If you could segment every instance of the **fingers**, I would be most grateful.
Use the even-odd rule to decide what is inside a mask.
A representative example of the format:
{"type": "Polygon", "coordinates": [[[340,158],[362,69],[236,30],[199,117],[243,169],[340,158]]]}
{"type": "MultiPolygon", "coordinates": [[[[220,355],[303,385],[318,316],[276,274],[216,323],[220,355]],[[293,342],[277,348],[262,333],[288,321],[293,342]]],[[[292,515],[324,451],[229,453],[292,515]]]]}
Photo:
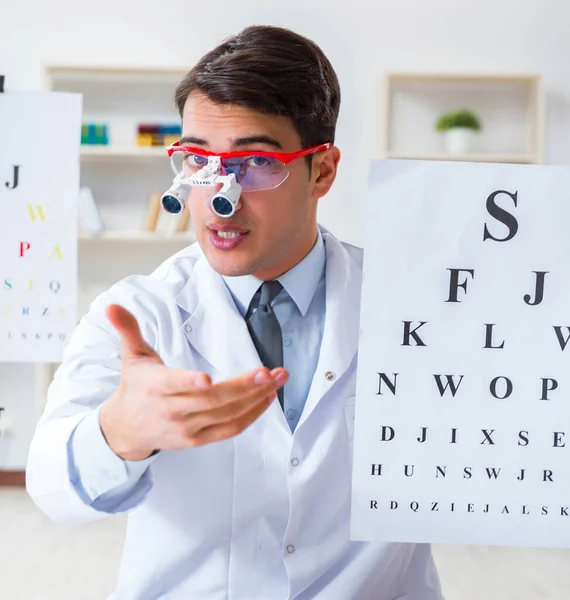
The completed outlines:
{"type": "Polygon", "coordinates": [[[261,368],[235,378],[221,382],[213,386],[208,390],[208,394],[219,403],[231,403],[239,400],[250,392],[257,390],[260,386],[271,385],[276,389],[285,385],[287,378],[287,371],[282,368],[274,369],[274,376],[265,368],[261,368]]]}
{"type": "Polygon", "coordinates": [[[194,435],[194,433],[212,426],[234,421],[240,421],[259,403],[268,403],[276,397],[278,387],[273,380],[271,382],[257,386],[239,398],[231,402],[225,402],[213,407],[213,408],[192,413],[186,416],[185,421],[189,435],[194,435]]]}
{"type": "Polygon", "coordinates": [[[286,369],[282,367],[278,367],[270,371],[270,375],[274,380],[278,387],[283,387],[287,382],[289,377],[289,373],[286,369]]]}
{"type": "Polygon", "coordinates": [[[157,353],[144,341],[137,320],[130,312],[120,305],[112,304],[107,307],[106,312],[107,317],[119,334],[121,343],[123,358],[132,358],[154,356],[158,357],[157,353]]]}
{"type": "Polygon", "coordinates": [[[197,393],[204,390],[208,389],[212,384],[210,376],[204,372],[181,369],[173,369],[165,368],[163,377],[154,382],[154,392],[161,395],[174,397],[197,393]]]}
{"type": "Polygon", "coordinates": [[[228,439],[241,433],[263,414],[271,404],[275,395],[271,394],[262,401],[257,403],[239,417],[239,418],[226,421],[206,427],[195,433],[188,440],[188,447],[196,447],[228,439]]]}
{"type": "MultiPolygon", "coordinates": [[[[213,407],[225,401],[231,402],[243,394],[256,389],[263,383],[271,383],[273,379],[266,368],[260,368],[231,380],[212,386],[211,377],[204,372],[181,369],[164,369],[164,376],[155,382],[155,392],[172,396],[187,396],[191,397],[212,387],[213,388],[210,394],[203,395],[205,400],[201,408],[213,407]],[[256,382],[255,377],[260,372],[268,376],[256,382]]],[[[179,398],[180,402],[184,403],[184,398],[179,398]]],[[[278,368],[273,370],[277,372],[278,368]]],[[[181,409],[183,410],[183,403],[181,409]]]]}
{"type": "MultiPolygon", "coordinates": [[[[180,387],[183,388],[181,393],[169,397],[164,407],[167,412],[174,418],[180,419],[198,415],[198,413],[206,413],[219,408],[227,407],[219,413],[223,415],[231,414],[232,410],[238,410],[238,407],[232,407],[236,403],[244,403],[249,404],[259,401],[271,393],[275,394],[277,389],[285,385],[288,375],[287,371],[282,368],[275,369],[272,377],[266,368],[261,368],[233,379],[211,385],[211,381],[205,374],[188,371],[188,375],[184,376],[184,371],[179,371],[180,387]],[[194,383],[198,375],[204,376],[210,384],[197,389],[194,383]],[[184,389],[184,381],[190,384],[184,389]]],[[[170,389],[175,389],[178,383],[169,383],[170,389]]],[[[170,378],[170,372],[166,375],[170,378]]]]}

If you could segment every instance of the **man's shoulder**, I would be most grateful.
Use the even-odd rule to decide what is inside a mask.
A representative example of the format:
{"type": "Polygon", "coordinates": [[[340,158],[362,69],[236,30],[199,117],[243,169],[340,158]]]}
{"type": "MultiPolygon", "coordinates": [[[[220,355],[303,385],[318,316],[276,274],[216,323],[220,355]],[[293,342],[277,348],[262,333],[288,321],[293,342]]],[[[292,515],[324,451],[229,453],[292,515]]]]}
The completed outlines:
{"type": "Polygon", "coordinates": [[[363,248],[359,246],[345,242],[341,241],[343,248],[347,251],[351,258],[358,262],[359,265],[362,266],[363,258],[363,248]]]}
{"type": "Polygon", "coordinates": [[[183,286],[192,276],[195,266],[201,254],[199,244],[196,242],[181,250],[177,253],[170,257],[157,267],[149,276],[150,280],[159,282],[169,287],[183,286]]]}
{"type": "Polygon", "coordinates": [[[193,273],[200,254],[199,245],[195,243],[181,250],[167,259],[148,275],[138,274],[127,276],[113,285],[105,295],[109,300],[113,299],[128,304],[132,302],[142,305],[146,304],[145,299],[152,299],[153,304],[161,301],[170,303],[193,277],[193,273]]]}
{"type": "Polygon", "coordinates": [[[362,269],[363,257],[363,249],[356,245],[347,242],[340,239],[320,224],[320,229],[324,239],[325,243],[330,239],[334,240],[334,242],[338,244],[357,265],[362,269]]]}

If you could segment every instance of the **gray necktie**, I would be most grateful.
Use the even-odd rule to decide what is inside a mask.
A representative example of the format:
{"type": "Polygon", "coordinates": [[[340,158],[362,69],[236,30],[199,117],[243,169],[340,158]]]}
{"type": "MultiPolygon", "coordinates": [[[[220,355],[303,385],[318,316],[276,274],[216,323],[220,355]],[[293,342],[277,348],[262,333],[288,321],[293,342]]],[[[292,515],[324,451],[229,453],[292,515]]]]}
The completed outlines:
{"type": "MultiPolygon", "coordinates": [[[[263,365],[270,369],[283,366],[283,356],[282,333],[280,325],[271,305],[273,301],[282,289],[282,285],[277,281],[269,281],[263,283],[260,288],[261,292],[259,303],[255,311],[255,295],[251,303],[246,317],[246,321],[250,335],[263,365]]],[[[279,388],[278,393],[278,399],[283,409],[283,388],[279,388]]]]}

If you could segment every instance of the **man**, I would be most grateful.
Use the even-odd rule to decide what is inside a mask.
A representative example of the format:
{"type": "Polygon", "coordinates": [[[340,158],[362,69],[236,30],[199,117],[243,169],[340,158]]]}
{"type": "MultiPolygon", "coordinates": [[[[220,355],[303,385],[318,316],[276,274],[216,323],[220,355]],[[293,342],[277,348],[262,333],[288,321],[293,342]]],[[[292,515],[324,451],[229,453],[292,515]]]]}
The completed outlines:
{"type": "Polygon", "coordinates": [[[341,154],[333,144],[341,93],[334,70],[320,49],[312,42],[286,29],[252,26],[205,55],[181,83],[175,93],[183,124],[182,169],[195,170],[217,155],[227,173],[233,170],[243,190],[232,216],[224,219],[211,209],[209,191],[193,187],[188,199],[198,243],[170,258],[149,277],[135,276],[121,281],[96,300],[67,345],[62,364],[50,388],[47,409],[38,426],[30,451],[27,479],[29,494],[52,520],[82,522],[129,511],[128,530],[115,598],[119,600],[237,599],[438,600],[442,596],[428,545],[350,542],[351,472],[362,253],[317,226],[317,202],[332,186],[341,154]]]}

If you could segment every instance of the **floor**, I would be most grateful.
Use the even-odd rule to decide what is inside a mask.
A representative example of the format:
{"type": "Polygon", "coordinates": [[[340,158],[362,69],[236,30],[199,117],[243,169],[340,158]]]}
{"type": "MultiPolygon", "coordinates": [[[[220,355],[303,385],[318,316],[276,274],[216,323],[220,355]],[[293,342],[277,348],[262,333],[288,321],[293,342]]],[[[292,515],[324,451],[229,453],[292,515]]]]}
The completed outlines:
{"type": "MultiPolygon", "coordinates": [[[[22,488],[0,488],[0,600],[104,600],[112,590],[119,560],[124,532],[124,518],[115,518],[89,525],[71,526],[50,523],[34,506],[22,488]]],[[[448,546],[433,548],[446,595],[446,600],[570,600],[570,550],[542,550],[482,547],[461,547],[448,546]]]]}

